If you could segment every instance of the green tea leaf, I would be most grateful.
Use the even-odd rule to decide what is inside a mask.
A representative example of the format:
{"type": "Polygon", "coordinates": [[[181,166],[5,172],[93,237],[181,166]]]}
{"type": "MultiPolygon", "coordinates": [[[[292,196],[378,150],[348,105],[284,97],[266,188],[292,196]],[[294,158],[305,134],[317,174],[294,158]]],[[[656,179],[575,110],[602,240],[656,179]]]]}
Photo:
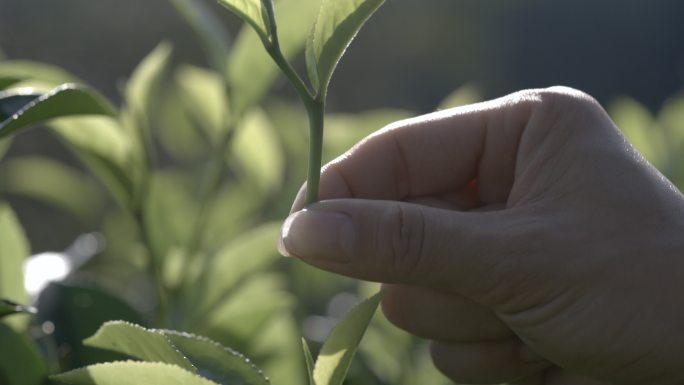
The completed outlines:
{"type": "Polygon", "coordinates": [[[36,312],[35,308],[22,305],[16,303],[5,299],[0,299],[0,318],[10,315],[20,313],[35,314],[36,312]]]}
{"type": "Polygon", "coordinates": [[[339,323],[333,330],[323,345],[317,359],[313,373],[314,379],[316,385],[341,385],[343,382],[351,362],[363,335],[377,308],[382,297],[382,291],[372,297],[364,301],[352,309],[339,323]]]}
{"type": "Polygon", "coordinates": [[[317,85],[318,94],[325,97],[333,73],[340,59],[351,42],[363,25],[384,2],[384,0],[322,0],[320,10],[312,33],[306,46],[306,60],[309,77],[313,85],[317,85]]]}
{"type": "Polygon", "coordinates": [[[0,139],[0,160],[2,160],[2,159],[9,149],[12,141],[10,136],[2,139],[0,139]]]}
{"type": "Polygon", "coordinates": [[[313,373],[314,367],[315,367],[313,358],[308,344],[304,338],[302,338],[302,346],[306,365],[308,376],[309,381],[309,385],[316,385],[314,380],[313,373]]]}
{"type": "Polygon", "coordinates": [[[198,124],[212,141],[218,141],[221,135],[226,130],[227,113],[228,103],[221,76],[215,72],[192,66],[183,66],[176,72],[176,80],[179,90],[179,97],[192,121],[198,124]]]}
{"type": "Polygon", "coordinates": [[[227,8],[252,26],[259,35],[261,39],[265,44],[271,40],[271,34],[269,17],[264,1],[273,1],[271,0],[219,0],[219,3],[227,8]]]}
{"type": "Polygon", "coordinates": [[[98,364],[56,375],[50,376],[52,380],[71,385],[149,385],[153,384],[176,385],[218,385],[214,382],[174,365],[162,363],[127,361],[121,361],[112,363],[98,364]]]}
{"type": "MultiPolygon", "coordinates": [[[[280,71],[261,44],[259,37],[252,28],[243,27],[236,39],[229,56],[226,75],[230,91],[232,112],[234,116],[239,116],[261,100],[275,81],[280,71]]],[[[278,28],[278,36],[281,50],[288,61],[294,59],[303,48],[311,29],[311,26],[319,7],[320,0],[278,0],[275,5],[275,11],[278,28]]]]}
{"type": "Polygon", "coordinates": [[[442,100],[437,109],[446,109],[476,103],[482,101],[482,89],[477,85],[473,83],[468,83],[459,87],[442,100]]]}
{"type": "Polygon", "coordinates": [[[65,71],[54,66],[36,62],[19,60],[13,60],[9,61],[0,61],[0,90],[21,81],[30,80],[38,81],[52,85],[54,87],[66,83],[83,83],[82,81],[65,71]]]}
{"type": "Polygon", "coordinates": [[[645,106],[630,98],[626,97],[620,97],[609,104],[608,111],[616,124],[627,138],[642,155],[657,168],[661,168],[665,166],[667,158],[666,142],[662,128],[658,126],[653,116],[645,106]]]}
{"type": "Polygon", "coordinates": [[[217,70],[221,70],[224,68],[230,45],[230,36],[228,32],[216,15],[207,5],[204,0],[171,0],[172,3],[200,39],[203,44],[212,67],[217,70]]]}
{"type": "Polygon", "coordinates": [[[218,251],[212,260],[207,269],[198,283],[201,286],[198,313],[203,314],[226,298],[236,285],[276,261],[280,259],[275,247],[280,228],[280,223],[270,222],[255,228],[228,242],[225,247],[218,251]]]}
{"type": "Polygon", "coordinates": [[[269,385],[269,381],[259,369],[245,356],[235,351],[206,338],[190,334],[164,330],[162,332],[174,345],[197,369],[199,374],[203,377],[223,385],[269,385]]]}
{"type": "Polygon", "coordinates": [[[175,365],[192,372],[196,372],[196,368],[189,362],[187,358],[180,353],[166,336],[159,331],[146,329],[137,325],[121,321],[113,321],[106,323],[98,330],[96,334],[83,341],[84,345],[102,349],[110,350],[149,362],[160,362],[175,365]]]}
{"type": "Polygon", "coordinates": [[[1,165],[0,179],[4,182],[0,186],[0,192],[6,192],[21,195],[39,200],[68,212],[86,224],[94,224],[101,213],[102,202],[100,198],[100,192],[93,183],[92,179],[87,178],[80,172],[54,160],[42,157],[14,157],[1,165]]]}
{"type": "Polygon", "coordinates": [[[118,203],[123,207],[131,207],[133,198],[134,183],[131,176],[135,174],[137,165],[134,161],[131,139],[117,120],[107,117],[77,117],[73,118],[62,118],[50,121],[48,125],[62,142],[101,180],[118,203]]]}
{"type": "Polygon", "coordinates": [[[237,130],[229,154],[234,161],[229,163],[234,164],[237,172],[241,175],[244,180],[250,183],[254,193],[261,193],[267,195],[280,187],[283,175],[284,157],[275,128],[266,115],[261,110],[255,110],[244,118],[237,130]]]}
{"type": "Polygon", "coordinates": [[[93,90],[83,86],[72,84],[66,84],[44,93],[37,93],[31,89],[12,89],[0,92],[0,119],[4,118],[0,124],[0,138],[8,135],[19,129],[31,126],[54,118],[77,115],[114,115],[115,111],[109,102],[93,90]]]}
{"type": "Polygon", "coordinates": [[[28,299],[24,288],[23,275],[23,265],[24,261],[29,255],[29,247],[27,239],[19,222],[8,205],[0,202],[0,298],[7,299],[19,303],[25,303],[28,299]]]}
{"type": "Polygon", "coordinates": [[[0,323],[0,352],[0,379],[3,385],[39,385],[43,384],[47,375],[47,369],[43,359],[37,349],[25,334],[16,332],[3,323],[0,323]]]}

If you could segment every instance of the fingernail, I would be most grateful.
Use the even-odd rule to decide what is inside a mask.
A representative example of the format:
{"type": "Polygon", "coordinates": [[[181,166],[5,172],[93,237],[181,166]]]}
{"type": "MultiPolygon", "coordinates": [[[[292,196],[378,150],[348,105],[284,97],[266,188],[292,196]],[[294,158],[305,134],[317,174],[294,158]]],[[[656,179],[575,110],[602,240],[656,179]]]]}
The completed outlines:
{"type": "Polygon", "coordinates": [[[289,216],[284,223],[281,232],[280,241],[278,246],[281,254],[309,260],[331,260],[339,262],[350,262],[356,236],[353,224],[349,216],[342,213],[310,209],[305,209],[289,216]]]}

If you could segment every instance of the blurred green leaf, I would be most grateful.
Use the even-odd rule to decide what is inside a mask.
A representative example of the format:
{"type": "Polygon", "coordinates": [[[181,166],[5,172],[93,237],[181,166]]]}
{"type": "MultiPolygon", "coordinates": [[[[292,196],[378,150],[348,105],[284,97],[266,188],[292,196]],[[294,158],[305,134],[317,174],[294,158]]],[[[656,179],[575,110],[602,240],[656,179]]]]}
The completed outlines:
{"type": "Polygon", "coordinates": [[[95,223],[101,212],[102,203],[99,197],[100,192],[94,186],[91,179],[86,178],[78,171],[48,158],[38,157],[15,157],[2,164],[0,176],[3,181],[0,191],[18,194],[36,199],[63,209],[80,219],[83,223],[90,224],[95,223]]]}
{"type": "MultiPolygon", "coordinates": [[[[242,28],[235,41],[229,56],[227,68],[227,79],[230,91],[233,117],[239,116],[262,99],[277,77],[280,71],[263,47],[258,36],[253,29],[247,26],[242,28]]],[[[288,60],[294,59],[304,46],[305,41],[311,30],[311,26],[319,7],[320,0],[281,0],[276,2],[275,11],[278,28],[278,35],[281,49],[288,60]]]]}
{"type": "Polygon", "coordinates": [[[109,293],[99,289],[80,287],[58,283],[52,283],[40,293],[37,304],[39,324],[48,321],[54,324],[54,331],[53,337],[58,349],[70,353],[62,358],[61,363],[64,370],[101,362],[111,361],[126,358],[119,354],[82,345],[82,341],[96,332],[104,322],[115,320],[122,320],[141,325],[145,324],[140,314],[127,303],[109,293]]]}
{"type": "MultiPolygon", "coordinates": [[[[263,0],[219,0],[219,3],[237,15],[246,22],[250,24],[259,35],[263,42],[267,42],[271,40],[270,19],[266,7],[263,0]]],[[[267,1],[273,1],[271,0],[264,0],[267,1]]]]}
{"type": "MultiPolygon", "coordinates": [[[[193,222],[187,218],[193,218],[196,209],[190,188],[184,175],[172,172],[157,172],[151,176],[144,206],[144,224],[151,240],[150,247],[155,249],[154,255],[163,259],[173,247],[183,247],[186,243],[193,222]]],[[[163,261],[158,261],[162,267],[163,261]]]]}
{"type": "Polygon", "coordinates": [[[135,173],[136,167],[132,160],[132,147],[130,139],[126,134],[118,121],[108,117],[80,117],[76,118],[62,118],[51,121],[48,125],[62,142],[98,177],[119,204],[123,207],[130,207],[132,203],[134,183],[130,175],[135,173]]]}
{"type": "Polygon", "coordinates": [[[272,273],[261,272],[252,275],[243,283],[227,294],[223,300],[207,311],[198,314],[194,313],[196,328],[198,333],[227,344],[241,351],[246,351],[245,346],[240,346],[250,342],[258,335],[265,324],[280,312],[290,309],[292,297],[284,290],[284,280],[282,276],[272,273]]]}
{"type": "Polygon", "coordinates": [[[309,381],[309,385],[315,385],[315,382],[313,376],[314,365],[314,361],[308,344],[304,338],[302,338],[302,346],[306,365],[308,376],[309,381]]]}
{"type": "Polygon", "coordinates": [[[474,83],[468,83],[458,88],[446,97],[442,101],[438,107],[439,110],[452,108],[475,103],[482,101],[482,89],[474,83]]]}
{"type": "Polygon", "coordinates": [[[198,302],[198,313],[203,314],[215,307],[228,296],[237,284],[263,270],[269,265],[280,259],[276,249],[276,243],[280,228],[280,223],[270,222],[259,226],[229,241],[224,248],[218,251],[211,261],[198,283],[200,287],[197,294],[201,295],[198,302]]]}
{"type": "Polygon", "coordinates": [[[242,179],[251,182],[255,193],[259,192],[267,194],[272,192],[279,188],[283,177],[284,157],[275,128],[264,113],[258,110],[254,110],[248,115],[244,119],[238,127],[228,154],[235,161],[230,163],[234,163],[242,179]]]}
{"type": "Polygon", "coordinates": [[[196,369],[192,364],[173,344],[164,334],[156,330],[149,330],[137,325],[121,321],[112,321],[104,323],[97,332],[92,336],[83,341],[84,345],[101,349],[114,351],[120,353],[139,359],[150,362],[160,362],[175,365],[191,372],[196,373],[196,369]]]}
{"type": "Polygon", "coordinates": [[[206,338],[186,333],[166,331],[161,331],[174,345],[197,369],[199,374],[203,377],[223,385],[269,385],[269,381],[259,369],[248,359],[243,355],[206,338]]]}
{"type": "Polygon", "coordinates": [[[381,292],[362,302],[351,310],[338,324],[333,330],[323,345],[316,361],[314,372],[314,378],[316,385],[341,385],[343,382],[354,355],[366,329],[376,311],[382,297],[382,292],[381,292]]]}
{"type": "Polygon", "coordinates": [[[19,333],[13,330],[3,323],[0,323],[0,352],[0,379],[3,385],[39,385],[43,384],[47,375],[47,368],[42,358],[37,349],[25,334],[19,333]]]}
{"type": "Polygon", "coordinates": [[[301,333],[291,311],[284,309],[271,317],[269,321],[261,327],[250,342],[250,353],[257,359],[261,368],[267,373],[272,373],[278,375],[273,377],[274,385],[299,385],[306,384],[307,378],[305,364],[301,358],[302,347],[300,337],[301,333]]]}
{"type": "Polygon", "coordinates": [[[224,68],[231,42],[229,33],[215,13],[211,10],[203,0],[171,0],[172,3],[200,39],[203,44],[209,60],[215,70],[221,70],[224,68]]]}
{"type": "Polygon", "coordinates": [[[0,299],[0,319],[6,316],[19,313],[35,314],[36,310],[35,308],[22,305],[16,303],[12,301],[4,299],[0,299]]]}
{"type": "Polygon", "coordinates": [[[218,141],[221,135],[226,130],[227,111],[228,103],[223,85],[221,75],[215,72],[192,66],[187,65],[179,68],[176,74],[176,82],[179,88],[179,96],[190,117],[201,127],[209,138],[214,141],[218,141]]]}
{"type": "Polygon", "coordinates": [[[36,62],[19,60],[13,60],[9,61],[0,61],[0,89],[6,88],[24,80],[35,80],[55,86],[66,83],[83,83],[78,79],[60,68],[50,65],[36,62]]]}
{"type": "MultiPolygon", "coordinates": [[[[197,164],[207,158],[207,148],[210,144],[210,140],[206,131],[194,115],[200,115],[195,111],[190,111],[184,100],[185,96],[176,82],[171,93],[166,91],[162,97],[157,126],[164,129],[155,130],[155,138],[166,153],[180,164],[186,165],[197,164]]],[[[207,119],[203,115],[201,119],[207,119]]]]}
{"type": "Polygon", "coordinates": [[[0,139],[0,162],[9,149],[11,145],[12,139],[11,137],[5,137],[7,138],[0,139]]]}
{"type": "Polygon", "coordinates": [[[610,103],[608,110],[615,123],[622,131],[627,138],[642,155],[657,168],[661,168],[667,163],[667,156],[666,145],[663,134],[663,130],[657,126],[653,116],[645,106],[630,98],[622,97],[610,103]]]}
{"type": "Polygon", "coordinates": [[[310,81],[324,100],[333,73],[340,59],[351,42],[363,25],[384,2],[384,0],[322,0],[320,9],[313,30],[306,45],[306,62],[310,81]]]}
{"type": "Polygon", "coordinates": [[[214,382],[210,381],[177,366],[163,363],[127,361],[93,365],[49,377],[53,380],[70,385],[148,385],[153,384],[176,385],[218,385],[214,382]]]}
{"type": "Polygon", "coordinates": [[[30,89],[12,89],[0,92],[0,119],[4,119],[0,124],[0,138],[8,135],[19,129],[31,126],[54,118],[77,115],[114,115],[115,111],[111,104],[93,90],[83,86],[72,84],[65,84],[45,93],[37,93],[30,89]]]}
{"type": "Polygon", "coordinates": [[[28,298],[24,288],[23,275],[23,265],[24,261],[29,255],[29,247],[27,239],[19,222],[10,207],[6,204],[0,202],[0,298],[7,299],[19,303],[26,303],[28,298]]]}

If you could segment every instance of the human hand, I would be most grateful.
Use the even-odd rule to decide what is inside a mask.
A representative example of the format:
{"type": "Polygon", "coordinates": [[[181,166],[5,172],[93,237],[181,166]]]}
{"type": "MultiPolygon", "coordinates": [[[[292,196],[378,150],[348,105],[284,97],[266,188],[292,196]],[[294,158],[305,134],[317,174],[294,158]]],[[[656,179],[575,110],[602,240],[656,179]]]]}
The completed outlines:
{"type": "Polygon", "coordinates": [[[488,384],[506,382],[518,384],[684,384],[684,209],[684,198],[669,182],[633,150],[596,101],[573,89],[554,88],[519,92],[497,100],[439,112],[390,125],[366,139],[323,169],[319,203],[303,208],[304,193],[299,193],[281,236],[281,251],[325,270],[357,278],[387,283],[382,308],[389,321],[414,334],[431,340],[434,364],[456,382],[488,384]]]}

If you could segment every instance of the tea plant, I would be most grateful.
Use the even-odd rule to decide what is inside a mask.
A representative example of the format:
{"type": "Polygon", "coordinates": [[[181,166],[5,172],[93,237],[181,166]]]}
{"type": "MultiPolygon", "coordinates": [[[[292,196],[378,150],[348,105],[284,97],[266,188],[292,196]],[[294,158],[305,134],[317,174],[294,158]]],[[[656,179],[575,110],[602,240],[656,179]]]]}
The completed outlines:
{"type": "MultiPolygon", "coordinates": [[[[71,285],[51,284],[40,297],[38,319],[55,321],[58,340],[82,339],[97,319],[124,318],[140,324],[177,327],[236,341],[241,334],[246,348],[258,343],[255,328],[265,327],[264,319],[280,319],[276,331],[289,337],[296,333],[288,316],[289,306],[279,292],[277,275],[248,276],[272,264],[277,224],[265,224],[223,245],[218,236],[226,227],[214,225],[226,221],[215,208],[235,202],[235,194],[223,188],[225,172],[236,172],[253,195],[266,195],[278,185],[269,164],[245,150],[245,146],[264,146],[263,128],[268,118],[255,107],[276,75],[253,48],[254,34],[241,33],[231,51],[221,44],[228,42],[214,18],[196,1],[173,1],[196,28],[208,48],[210,61],[215,70],[229,67],[225,78],[214,72],[185,66],[177,74],[180,102],[188,112],[183,118],[200,130],[197,134],[213,148],[212,155],[199,166],[202,170],[194,200],[188,198],[188,181],[159,167],[158,138],[164,150],[174,153],[173,137],[154,129],[158,104],[169,69],[170,48],[163,44],[142,62],[125,87],[123,106],[118,112],[110,103],[66,72],[48,66],[23,62],[7,62],[0,64],[0,85],[5,89],[0,96],[0,147],[7,148],[11,134],[46,120],[49,128],[97,177],[119,207],[106,216],[107,226],[138,228],[133,242],[110,236],[110,251],[129,256],[125,263],[143,267],[157,291],[154,312],[142,314],[104,292],[71,285]],[[61,304],[59,310],[76,317],[62,322],[54,320],[48,305],[61,304]],[[236,169],[226,167],[226,153],[237,163],[236,169]],[[205,90],[211,90],[212,100],[207,100],[205,90]]],[[[124,354],[142,361],[93,364],[54,378],[72,383],[144,383],[164,381],[190,383],[260,383],[265,379],[250,365],[243,365],[242,356],[202,338],[159,329],[145,329],[123,323],[107,324],[87,344],[124,354]],[[153,352],[181,350],[190,363],[169,355],[153,352]],[[129,376],[114,375],[124,369],[129,376]]],[[[314,19],[318,2],[296,7],[284,1],[278,7],[280,35],[276,29],[275,10],[270,2],[262,4],[271,19],[256,37],[269,42],[267,50],[298,89],[311,121],[310,200],[314,200],[322,154],[325,97],[334,66],[356,31],[380,2],[361,2],[340,10],[321,3],[317,26],[337,17],[348,17],[355,26],[331,24],[332,30],[313,29],[325,44],[310,43],[309,75],[315,91],[307,89],[287,61],[301,48],[310,28],[299,21],[307,8],[314,19]],[[331,31],[340,31],[341,35],[325,35],[331,31]]],[[[64,195],[86,196],[77,190],[63,191],[41,188],[39,175],[82,183],[81,173],[40,158],[10,160],[5,169],[4,193],[23,193],[61,206],[86,221],[93,220],[92,211],[104,209],[96,202],[86,210],[64,195]]],[[[341,383],[357,345],[379,301],[378,294],[349,313],[324,344],[315,367],[309,364],[309,376],[316,384],[341,383]]],[[[30,253],[20,226],[7,206],[3,206],[0,251],[2,296],[26,304],[27,298],[21,280],[21,262],[30,253]]],[[[4,330],[8,347],[29,353],[0,358],[3,383],[38,384],[49,370],[25,335],[27,323],[15,314],[6,323],[15,328],[4,330]],[[30,374],[17,372],[13,367],[31,367],[30,374]]],[[[110,360],[113,356],[71,344],[71,363],[61,362],[65,367],[110,360]]],[[[291,351],[276,353],[261,348],[261,352],[285,363],[272,367],[291,368],[291,351]]],[[[29,309],[3,301],[1,318],[29,309]]],[[[252,213],[249,203],[245,212],[234,215],[238,222],[252,213]]],[[[242,232],[244,224],[230,233],[242,232]]]]}

